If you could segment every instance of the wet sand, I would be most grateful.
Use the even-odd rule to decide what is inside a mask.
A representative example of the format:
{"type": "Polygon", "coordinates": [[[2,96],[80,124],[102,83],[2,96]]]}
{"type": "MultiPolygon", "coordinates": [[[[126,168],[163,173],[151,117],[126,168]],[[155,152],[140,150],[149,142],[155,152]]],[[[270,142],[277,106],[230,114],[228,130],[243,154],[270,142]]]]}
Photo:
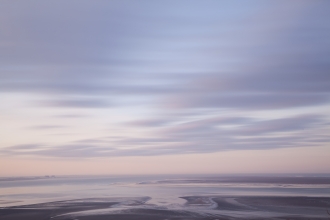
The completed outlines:
{"type": "Polygon", "coordinates": [[[69,200],[38,204],[21,206],[14,206],[0,209],[0,219],[5,220],[69,220],[106,220],[104,219],[131,220],[143,219],[150,220],[159,220],[172,219],[183,220],[188,219],[203,220],[216,219],[221,220],[226,219],[230,220],[237,219],[284,219],[288,220],[309,219],[330,219],[330,215],[326,211],[330,209],[330,198],[320,197],[294,197],[238,196],[216,196],[212,197],[204,196],[188,196],[186,197],[180,197],[187,201],[184,206],[173,209],[155,206],[145,203],[150,199],[149,197],[131,198],[114,198],[74,200],[69,200]]]}

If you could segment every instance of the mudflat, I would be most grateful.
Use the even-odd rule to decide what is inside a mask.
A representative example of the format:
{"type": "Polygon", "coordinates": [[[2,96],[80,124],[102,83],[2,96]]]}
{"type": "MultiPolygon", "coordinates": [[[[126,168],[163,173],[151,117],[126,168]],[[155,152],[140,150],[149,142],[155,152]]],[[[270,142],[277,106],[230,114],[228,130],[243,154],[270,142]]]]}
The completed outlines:
{"type": "Polygon", "coordinates": [[[214,219],[222,220],[226,219],[230,220],[239,219],[281,219],[285,220],[312,219],[330,219],[330,197],[296,197],[262,196],[187,196],[182,198],[187,201],[182,207],[170,208],[160,207],[146,203],[149,197],[139,198],[119,198],[97,199],[69,200],[37,204],[29,205],[8,207],[0,209],[0,219],[3,220],[98,220],[136,220],[140,219],[151,220],[163,220],[167,219],[188,220],[216,220],[214,219]]]}

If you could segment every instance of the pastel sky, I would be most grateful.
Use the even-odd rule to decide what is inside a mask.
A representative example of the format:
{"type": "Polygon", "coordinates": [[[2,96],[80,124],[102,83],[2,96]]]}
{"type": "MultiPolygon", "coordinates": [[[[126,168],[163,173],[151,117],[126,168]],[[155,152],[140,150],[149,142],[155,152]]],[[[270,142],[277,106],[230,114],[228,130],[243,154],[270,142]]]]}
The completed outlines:
{"type": "Polygon", "coordinates": [[[89,174],[205,173],[245,173],[330,172],[330,1],[309,0],[237,1],[172,1],[78,0],[66,1],[50,0],[46,1],[4,0],[0,5],[0,175],[89,174]]]}

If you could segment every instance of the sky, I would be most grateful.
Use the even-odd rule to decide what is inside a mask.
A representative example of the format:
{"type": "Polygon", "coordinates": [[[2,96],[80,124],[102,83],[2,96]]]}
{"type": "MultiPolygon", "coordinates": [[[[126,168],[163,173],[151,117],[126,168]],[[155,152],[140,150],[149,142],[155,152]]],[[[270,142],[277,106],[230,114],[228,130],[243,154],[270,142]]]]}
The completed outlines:
{"type": "Polygon", "coordinates": [[[225,1],[196,1],[190,0],[170,1],[135,0],[89,1],[81,0],[63,1],[51,0],[47,1],[3,0],[0,6],[0,176],[30,175],[109,174],[216,173],[329,173],[330,160],[330,1],[311,0],[225,1]]]}

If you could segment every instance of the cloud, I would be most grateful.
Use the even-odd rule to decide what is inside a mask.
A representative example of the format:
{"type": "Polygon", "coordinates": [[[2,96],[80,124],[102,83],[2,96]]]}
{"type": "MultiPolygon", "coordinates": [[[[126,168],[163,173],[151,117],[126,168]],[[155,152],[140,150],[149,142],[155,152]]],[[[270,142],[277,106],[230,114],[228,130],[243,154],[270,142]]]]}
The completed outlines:
{"type": "Polygon", "coordinates": [[[32,155],[62,157],[97,157],[135,155],[154,155],[215,152],[226,150],[249,149],[268,149],[289,147],[321,145],[329,141],[325,134],[329,126],[330,82],[330,46],[328,42],[330,31],[330,3],[305,1],[281,2],[263,2],[241,3],[239,9],[235,3],[216,1],[179,1],[163,2],[143,1],[138,3],[122,1],[100,1],[92,2],[83,0],[78,2],[37,1],[29,4],[22,0],[19,5],[6,1],[0,9],[0,33],[0,93],[7,98],[0,105],[5,114],[3,118],[17,119],[32,131],[42,129],[62,129],[68,125],[82,129],[103,128],[108,132],[110,127],[115,134],[111,139],[101,132],[93,130],[90,136],[76,140],[79,131],[59,132],[56,141],[51,140],[43,146],[35,145],[25,145],[29,150],[18,147],[1,146],[0,153],[6,155],[32,155]],[[54,115],[36,127],[34,119],[41,120],[38,115],[54,115]],[[61,126],[57,125],[55,119],[61,119],[61,126]]]}
{"type": "MultiPolygon", "coordinates": [[[[152,96],[161,104],[183,108],[278,109],[329,104],[329,60],[325,58],[330,56],[327,42],[328,28],[321,19],[291,19],[289,23],[287,18],[301,16],[304,7],[311,7],[305,3],[284,5],[280,3],[274,8],[266,4],[260,7],[270,12],[266,15],[258,14],[257,18],[249,18],[249,14],[259,9],[249,6],[250,11],[243,11],[241,17],[221,16],[209,9],[209,14],[204,14],[192,6],[205,7],[196,2],[187,10],[196,14],[179,13],[167,4],[161,4],[163,10],[157,14],[147,8],[154,7],[155,11],[160,10],[159,6],[147,1],[138,5],[141,11],[136,11],[133,6],[117,1],[110,3],[102,1],[95,3],[82,2],[78,6],[73,3],[65,3],[65,9],[57,3],[27,4],[18,5],[4,4],[1,14],[9,20],[1,25],[7,32],[0,44],[4,46],[0,77],[1,92],[25,92],[48,95],[54,101],[45,101],[45,105],[58,107],[95,108],[107,107],[114,104],[119,99],[139,100],[152,96]],[[170,49],[181,46],[185,57],[173,56],[170,49]],[[232,64],[228,62],[219,66],[220,60],[226,58],[223,51],[228,52],[230,59],[238,60],[232,64]],[[85,99],[68,99],[67,96],[84,96],[94,94],[95,98],[85,99]],[[276,10],[284,9],[281,17],[276,10]],[[217,24],[223,24],[223,29],[216,28],[217,24]],[[175,23],[171,23],[173,16],[177,18],[175,23]],[[231,68],[228,73],[221,68],[231,68]],[[21,16],[13,16],[19,10],[21,16]],[[249,29],[245,28],[239,21],[243,22],[249,29]],[[152,47],[162,49],[160,53],[152,47]],[[186,26],[194,21],[196,25],[186,26]],[[61,19],[57,16],[60,9],[61,19]],[[262,40],[256,41],[256,36],[262,40]],[[212,65],[211,69],[204,67],[212,65]],[[172,70],[166,67],[173,66],[172,70]],[[182,27],[184,31],[178,32],[182,27]],[[268,33],[278,34],[273,36],[268,33]]],[[[304,16],[313,18],[312,14],[328,17],[326,7],[317,4],[315,10],[304,16]]],[[[229,3],[224,11],[233,9],[229,3]]],[[[178,3],[179,8],[184,6],[178,3]]]]}
{"type": "Polygon", "coordinates": [[[138,120],[132,121],[125,123],[126,125],[131,126],[149,127],[156,127],[160,126],[165,125],[168,123],[170,123],[170,121],[165,119],[166,118],[158,118],[160,119],[155,118],[157,119],[152,119],[138,120]]]}
{"type": "Polygon", "coordinates": [[[111,107],[111,106],[107,101],[99,99],[85,98],[80,98],[72,99],[74,98],[68,99],[69,98],[61,100],[56,100],[46,101],[40,102],[41,105],[51,107],[58,107],[77,108],[104,108],[111,107]]]}
{"type": "Polygon", "coordinates": [[[90,139],[82,139],[63,145],[44,146],[39,144],[13,146],[4,148],[0,150],[1,155],[21,156],[24,155],[54,157],[79,158],[102,157],[129,156],[141,156],[164,155],[179,154],[202,153],[208,153],[232,150],[270,149],[309,146],[307,147],[317,146],[328,143],[330,139],[322,130],[326,127],[323,122],[323,115],[301,115],[296,117],[267,120],[263,120],[250,118],[210,118],[202,120],[197,120],[174,125],[161,126],[149,133],[150,137],[138,138],[127,135],[120,137],[102,137],[90,139]]]}
{"type": "Polygon", "coordinates": [[[32,126],[27,128],[30,129],[37,130],[52,129],[58,129],[67,128],[68,126],[52,125],[41,125],[37,126],[32,126]]]}
{"type": "Polygon", "coordinates": [[[329,103],[329,96],[326,94],[284,94],[268,93],[250,94],[241,92],[241,94],[236,94],[208,93],[210,94],[192,96],[190,95],[184,96],[180,98],[175,98],[166,103],[167,106],[174,106],[174,108],[218,108],[241,109],[251,110],[276,109],[284,109],[301,107],[308,106],[315,106],[329,103]]]}
{"type": "Polygon", "coordinates": [[[15,150],[31,150],[40,149],[40,147],[44,146],[40,144],[25,144],[23,145],[17,145],[9,147],[6,149],[15,150]]]}
{"type": "Polygon", "coordinates": [[[88,117],[88,115],[76,114],[64,114],[60,115],[55,115],[52,117],[59,118],[83,118],[88,117]]]}
{"type": "Polygon", "coordinates": [[[302,115],[304,116],[299,116],[291,118],[284,118],[269,120],[260,121],[256,123],[252,123],[241,127],[237,133],[241,135],[249,135],[260,136],[264,134],[271,133],[283,132],[300,131],[306,129],[312,128],[314,126],[318,126],[323,123],[322,117],[313,115],[302,115]]]}

